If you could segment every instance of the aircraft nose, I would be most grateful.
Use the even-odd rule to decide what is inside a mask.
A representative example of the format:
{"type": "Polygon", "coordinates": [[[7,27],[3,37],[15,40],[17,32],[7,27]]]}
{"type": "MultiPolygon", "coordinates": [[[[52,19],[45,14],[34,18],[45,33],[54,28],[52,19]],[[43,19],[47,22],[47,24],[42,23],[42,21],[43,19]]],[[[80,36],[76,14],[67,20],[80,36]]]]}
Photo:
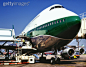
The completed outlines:
{"type": "Polygon", "coordinates": [[[66,38],[71,39],[75,37],[79,31],[81,26],[81,20],[79,16],[70,16],[72,17],[69,17],[66,19],[66,23],[68,28],[66,32],[67,32],[66,35],[68,36],[65,36],[66,38]]]}
{"type": "Polygon", "coordinates": [[[81,20],[79,16],[72,16],[70,17],[69,17],[66,19],[67,23],[66,21],[67,25],[68,29],[69,28],[73,26],[78,24],[80,28],[81,24],[81,20]]]}

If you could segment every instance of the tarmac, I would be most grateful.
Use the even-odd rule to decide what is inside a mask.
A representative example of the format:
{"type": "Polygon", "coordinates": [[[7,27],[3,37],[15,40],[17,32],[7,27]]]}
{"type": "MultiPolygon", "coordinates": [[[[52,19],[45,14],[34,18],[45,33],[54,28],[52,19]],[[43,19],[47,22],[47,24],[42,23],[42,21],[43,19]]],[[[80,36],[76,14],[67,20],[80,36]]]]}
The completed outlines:
{"type": "Polygon", "coordinates": [[[53,64],[53,65],[49,63],[51,62],[47,62],[41,63],[42,62],[37,62],[34,64],[27,64],[13,65],[0,65],[0,67],[86,67],[86,55],[81,55],[80,58],[71,60],[67,60],[61,59],[59,64],[53,64]]]}

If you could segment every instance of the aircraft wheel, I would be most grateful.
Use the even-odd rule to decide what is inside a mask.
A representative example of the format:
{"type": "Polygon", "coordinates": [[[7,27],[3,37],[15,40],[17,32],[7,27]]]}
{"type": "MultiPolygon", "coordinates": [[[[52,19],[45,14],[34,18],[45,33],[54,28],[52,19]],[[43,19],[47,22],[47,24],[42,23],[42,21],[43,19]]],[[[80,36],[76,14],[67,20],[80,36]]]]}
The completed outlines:
{"type": "Polygon", "coordinates": [[[50,62],[51,64],[55,64],[55,58],[51,58],[50,62]]]}
{"type": "Polygon", "coordinates": [[[40,57],[40,62],[45,62],[46,61],[46,57],[40,57]]]}

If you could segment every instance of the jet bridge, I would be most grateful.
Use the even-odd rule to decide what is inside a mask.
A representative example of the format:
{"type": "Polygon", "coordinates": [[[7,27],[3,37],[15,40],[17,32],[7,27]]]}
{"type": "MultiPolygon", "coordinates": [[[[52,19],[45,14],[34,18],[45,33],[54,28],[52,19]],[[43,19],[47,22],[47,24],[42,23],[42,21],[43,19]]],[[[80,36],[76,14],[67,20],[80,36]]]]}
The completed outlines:
{"type": "Polygon", "coordinates": [[[85,17],[81,19],[81,27],[77,35],[79,39],[80,38],[86,39],[86,17],[85,17]]]}
{"type": "Polygon", "coordinates": [[[14,41],[15,35],[14,29],[4,29],[0,28],[0,41],[14,41]]]}

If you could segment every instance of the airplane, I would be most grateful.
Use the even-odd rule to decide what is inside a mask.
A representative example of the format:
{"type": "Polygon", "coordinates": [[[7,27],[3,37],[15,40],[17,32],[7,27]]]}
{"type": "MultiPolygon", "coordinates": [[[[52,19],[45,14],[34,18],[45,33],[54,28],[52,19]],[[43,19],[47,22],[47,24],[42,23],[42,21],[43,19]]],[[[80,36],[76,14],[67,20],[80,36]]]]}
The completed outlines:
{"type": "MultiPolygon", "coordinates": [[[[81,20],[79,16],[75,13],[69,10],[68,10],[61,5],[59,4],[55,4],[45,9],[36,16],[26,27],[19,36],[15,37],[18,38],[22,38],[28,41],[30,41],[30,44],[31,42],[33,48],[38,49],[34,51],[24,50],[24,53],[28,53],[28,54],[32,53],[41,52],[42,54],[44,53],[42,52],[51,51],[53,48],[55,52],[55,55],[57,55],[57,49],[58,51],[62,49],[62,47],[66,45],[72,41],[73,39],[77,34],[80,28],[81,24],[81,20]]],[[[72,55],[73,55],[74,51],[72,50],[71,49],[69,54],[72,55]]],[[[52,61],[57,60],[58,62],[58,58],[56,56],[56,59],[52,59],[52,61]]],[[[44,58],[39,58],[42,59],[44,58]]]]}

